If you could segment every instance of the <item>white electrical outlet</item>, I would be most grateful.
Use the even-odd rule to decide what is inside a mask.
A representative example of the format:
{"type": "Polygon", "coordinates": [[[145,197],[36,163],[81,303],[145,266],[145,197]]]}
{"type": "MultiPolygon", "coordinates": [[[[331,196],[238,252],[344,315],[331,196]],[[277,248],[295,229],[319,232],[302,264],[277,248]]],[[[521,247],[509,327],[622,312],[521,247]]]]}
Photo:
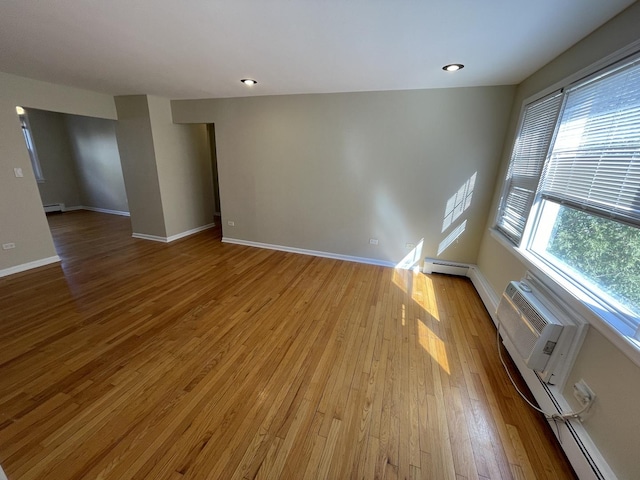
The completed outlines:
{"type": "Polygon", "coordinates": [[[581,380],[573,385],[573,396],[577,399],[581,406],[586,406],[587,404],[592,403],[596,396],[595,394],[582,378],[581,380]]]}
{"type": "Polygon", "coordinates": [[[24,177],[23,171],[22,168],[14,168],[14,171],[15,177],[20,178],[24,177]]]}
{"type": "Polygon", "coordinates": [[[369,240],[369,244],[372,245],[378,245],[378,239],[374,238],[370,238],[369,240]]]}
{"type": "Polygon", "coordinates": [[[15,243],[6,243],[1,245],[3,250],[7,250],[15,248],[15,243]]]}
{"type": "Polygon", "coordinates": [[[235,226],[235,222],[233,221],[227,221],[228,226],[235,226]]]}

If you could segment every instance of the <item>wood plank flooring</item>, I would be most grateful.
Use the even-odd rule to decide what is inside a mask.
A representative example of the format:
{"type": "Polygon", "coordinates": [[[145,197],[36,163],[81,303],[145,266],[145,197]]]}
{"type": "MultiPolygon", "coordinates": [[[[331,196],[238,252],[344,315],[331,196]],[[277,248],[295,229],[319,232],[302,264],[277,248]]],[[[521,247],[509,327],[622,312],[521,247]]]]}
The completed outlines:
{"type": "Polygon", "coordinates": [[[91,212],[71,212],[48,217],[62,263],[0,279],[0,463],[11,480],[48,479],[381,479],[563,479],[576,477],[545,422],[517,396],[497,359],[494,327],[468,279],[423,274],[221,243],[219,230],[209,230],[168,245],[131,238],[129,219],[91,212]]]}

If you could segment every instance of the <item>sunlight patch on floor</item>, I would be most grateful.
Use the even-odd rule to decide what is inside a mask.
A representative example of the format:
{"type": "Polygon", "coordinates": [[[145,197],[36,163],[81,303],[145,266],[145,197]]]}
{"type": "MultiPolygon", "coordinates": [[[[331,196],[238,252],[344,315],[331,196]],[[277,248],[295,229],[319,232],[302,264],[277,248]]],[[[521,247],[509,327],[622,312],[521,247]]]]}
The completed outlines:
{"type": "Polygon", "coordinates": [[[418,320],[417,322],[419,343],[424,349],[438,364],[447,374],[450,374],[450,370],[445,343],[428,327],[422,321],[418,320]]]}
{"type": "Polygon", "coordinates": [[[426,312],[430,314],[436,321],[440,321],[438,310],[438,306],[431,278],[424,274],[420,273],[413,273],[412,282],[413,287],[411,293],[412,300],[426,312]]]}

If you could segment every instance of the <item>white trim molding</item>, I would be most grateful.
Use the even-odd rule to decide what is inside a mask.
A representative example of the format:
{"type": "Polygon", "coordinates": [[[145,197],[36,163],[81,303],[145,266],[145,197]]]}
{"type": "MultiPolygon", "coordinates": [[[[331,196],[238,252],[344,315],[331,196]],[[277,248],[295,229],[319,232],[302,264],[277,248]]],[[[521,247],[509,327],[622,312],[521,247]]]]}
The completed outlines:
{"type": "MultiPolygon", "coordinates": [[[[107,209],[95,207],[85,206],[80,206],[76,208],[73,209],[81,209],[95,212],[123,216],[130,217],[130,212],[107,209]]],[[[70,209],[65,209],[68,210],[70,209]]]]}
{"type": "Polygon", "coordinates": [[[155,241],[163,243],[169,243],[174,241],[214,227],[216,223],[211,223],[206,225],[202,226],[177,234],[167,237],[145,234],[133,232],[132,236],[134,238],[155,241]]]}
{"type": "Polygon", "coordinates": [[[85,206],[81,205],[68,207],[64,204],[60,203],[58,204],[44,205],[43,207],[46,213],[58,211],[65,212],[84,210],[96,212],[129,217],[131,212],[107,209],[96,207],[85,206]]]}
{"type": "Polygon", "coordinates": [[[496,313],[499,302],[499,297],[495,292],[487,280],[476,265],[470,265],[467,277],[470,279],[492,319],[495,325],[497,326],[497,322],[496,313]]]}
{"type": "Polygon", "coordinates": [[[152,235],[133,232],[132,237],[134,238],[153,241],[165,243],[168,243],[167,237],[152,235]]]}
{"type": "Polygon", "coordinates": [[[208,224],[177,234],[167,237],[167,242],[171,242],[208,229],[215,227],[215,223],[211,222],[213,223],[208,224]]]}
{"type": "Polygon", "coordinates": [[[301,254],[352,262],[387,267],[394,267],[397,265],[393,262],[371,258],[346,255],[328,252],[318,251],[293,247],[257,242],[227,237],[223,237],[221,242],[259,248],[301,254]]]}
{"type": "Polygon", "coordinates": [[[45,258],[22,264],[0,270],[0,277],[2,277],[25,271],[58,262],[60,262],[60,257],[57,255],[45,258]]]}

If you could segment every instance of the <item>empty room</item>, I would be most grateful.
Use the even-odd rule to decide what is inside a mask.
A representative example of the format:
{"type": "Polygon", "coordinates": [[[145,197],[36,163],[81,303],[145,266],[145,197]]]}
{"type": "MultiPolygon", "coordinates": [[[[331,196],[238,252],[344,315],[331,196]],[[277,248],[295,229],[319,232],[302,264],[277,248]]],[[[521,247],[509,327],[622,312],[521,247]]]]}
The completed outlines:
{"type": "Polygon", "coordinates": [[[640,192],[640,3],[627,0],[504,1],[330,0],[60,1],[8,0],[0,8],[0,480],[135,479],[422,479],[445,480],[545,479],[634,480],[640,478],[640,192]]]}

